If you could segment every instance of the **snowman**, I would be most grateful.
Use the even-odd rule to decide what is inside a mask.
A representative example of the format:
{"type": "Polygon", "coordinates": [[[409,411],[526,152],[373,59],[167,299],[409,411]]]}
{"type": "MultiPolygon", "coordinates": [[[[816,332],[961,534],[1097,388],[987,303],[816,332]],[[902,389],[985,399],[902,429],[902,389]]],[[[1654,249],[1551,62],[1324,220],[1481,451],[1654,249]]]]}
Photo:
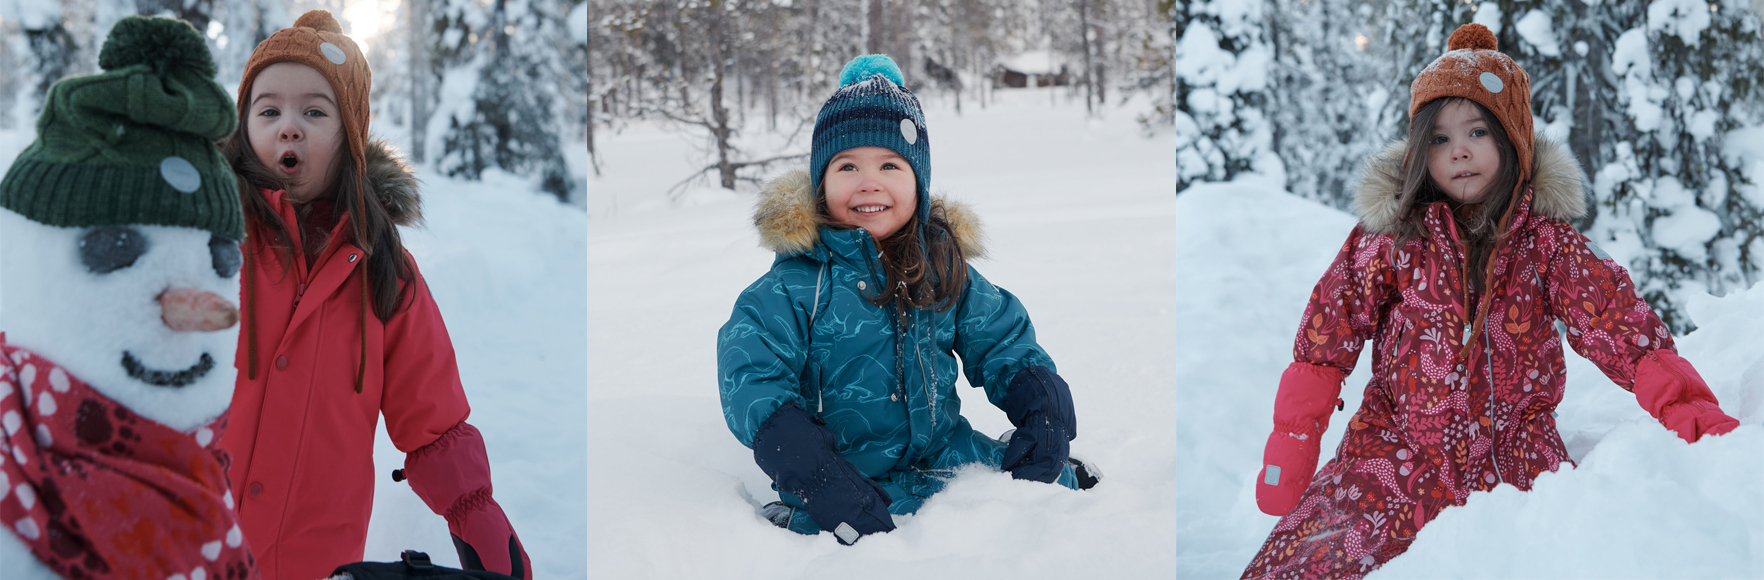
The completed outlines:
{"type": "Polygon", "coordinates": [[[21,153],[0,180],[0,528],[0,578],[143,578],[193,580],[257,578],[225,478],[226,460],[216,447],[235,382],[243,218],[233,173],[214,143],[237,127],[235,110],[226,91],[212,79],[216,69],[201,36],[183,20],[129,17],[114,25],[99,55],[103,73],[58,81],[44,100],[36,141],[21,153]]]}

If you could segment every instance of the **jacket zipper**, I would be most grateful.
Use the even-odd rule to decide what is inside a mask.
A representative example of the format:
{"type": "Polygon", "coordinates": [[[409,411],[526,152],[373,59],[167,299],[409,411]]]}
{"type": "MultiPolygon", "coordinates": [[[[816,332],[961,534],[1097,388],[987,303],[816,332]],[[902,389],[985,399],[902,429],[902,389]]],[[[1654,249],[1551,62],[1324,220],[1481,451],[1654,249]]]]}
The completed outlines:
{"type": "Polygon", "coordinates": [[[307,283],[298,283],[296,289],[296,293],[293,304],[295,308],[297,308],[307,288],[307,283]]]}
{"type": "MultiPolygon", "coordinates": [[[[1492,346],[1485,328],[1483,336],[1485,351],[1485,368],[1489,393],[1488,416],[1490,420],[1490,461],[1497,479],[1496,484],[1504,482],[1504,477],[1498,465],[1498,454],[1495,441],[1495,420],[1494,379],[1492,367],[1492,346]]],[[[1446,220],[1454,237],[1454,247],[1458,247],[1461,266],[1460,284],[1466,307],[1466,324],[1462,336],[1467,339],[1474,324],[1474,316],[1477,312],[1470,309],[1468,256],[1461,246],[1455,226],[1455,220],[1446,220]]],[[[1484,289],[1486,293],[1493,289],[1484,289]]]]}
{"type": "Polygon", "coordinates": [[[1492,367],[1492,347],[1485,328],[1484,336],[1485,350],[1485,368],[1487,372],[1489,391],[1489,401],[1490,433],[1491,443],[1490,448],[1491,460],[1497,479],[1496,484],[1505,482],[1498,463],[1498,456],[1497,441],[1495,437],[1496,431],[1494,388],[1495,384],[1492,367]]]}
{"type": "MultiPolygon", "coordinates": [[[[935,432],[937,415],[936,408],[936,384],[934,372],[928,372],[924,360],[923,353],[918,342],[915,339],[914,346],[915,359],[921,371],[921,378],[924,383],[930,414],[930,423],[933,434],[935,432]]],[[[917,329],[917,310],[914,314],[914,328],[917,329]]]]}

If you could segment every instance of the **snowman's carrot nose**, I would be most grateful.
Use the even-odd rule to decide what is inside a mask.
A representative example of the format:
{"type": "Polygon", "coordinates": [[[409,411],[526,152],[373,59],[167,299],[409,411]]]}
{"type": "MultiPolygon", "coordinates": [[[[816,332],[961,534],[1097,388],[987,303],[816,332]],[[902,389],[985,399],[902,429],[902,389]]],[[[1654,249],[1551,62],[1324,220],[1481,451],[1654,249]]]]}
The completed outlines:
{"type": "Polygon", "coordinates": [[[235,305],[218,295],[210,292],[186,288],[173,288],[162,293],[159,298],[162,309],[162,320],[172,331],[187,332],[211,332],[230,328],[238,322],[239,312],[235,305]]]}

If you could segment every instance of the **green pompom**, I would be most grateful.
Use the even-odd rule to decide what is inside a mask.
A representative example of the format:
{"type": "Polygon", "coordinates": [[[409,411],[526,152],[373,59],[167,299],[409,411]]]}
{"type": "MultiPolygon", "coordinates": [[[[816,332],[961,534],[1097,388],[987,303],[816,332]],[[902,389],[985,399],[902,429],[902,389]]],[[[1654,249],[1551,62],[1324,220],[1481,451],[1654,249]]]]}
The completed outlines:
{"type": "Polygon", "coordinates": [[[104,43],[99,58],[99,66],[106,71],[145,63],[151,66],[155,73],[162,75],[176,71],[194,72],[204,78],[214,78],[216,67],[209,49],[201,35],[188,23],[182,20],[159,17],[127,16],[114,25],[104,43]]]}
{"type": "Polygon", "coordinates": [[[842,87],[868,79],[879,73],[898,86],[904,86],[903,74],[897,64],[888,55],[878,54],[868,54],[854,58],[842,70],[840,83],[842,87]]]}

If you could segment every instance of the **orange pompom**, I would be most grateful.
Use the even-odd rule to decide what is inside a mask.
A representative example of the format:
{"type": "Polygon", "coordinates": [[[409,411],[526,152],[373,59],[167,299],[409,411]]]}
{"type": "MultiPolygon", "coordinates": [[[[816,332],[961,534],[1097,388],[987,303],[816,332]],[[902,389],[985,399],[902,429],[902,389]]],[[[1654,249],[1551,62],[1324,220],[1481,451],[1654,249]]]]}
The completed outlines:
{"type": "Polygon", "coordinates": [[[342,33],[341,25],[329,11],[321,9],[315,9],[305,13],[294,23],[294,27],[303,27],[312,28],[323,32],[342,33]]]}
{"type": "Polygon", "coordinates": [[[1480,24],[1472,23],[1461,26],[1448,38],[1448,50],[1472,49],[1487,50],[1497,50],[1497,40],[1493,33],[1486,27],[1480,24]]]}

